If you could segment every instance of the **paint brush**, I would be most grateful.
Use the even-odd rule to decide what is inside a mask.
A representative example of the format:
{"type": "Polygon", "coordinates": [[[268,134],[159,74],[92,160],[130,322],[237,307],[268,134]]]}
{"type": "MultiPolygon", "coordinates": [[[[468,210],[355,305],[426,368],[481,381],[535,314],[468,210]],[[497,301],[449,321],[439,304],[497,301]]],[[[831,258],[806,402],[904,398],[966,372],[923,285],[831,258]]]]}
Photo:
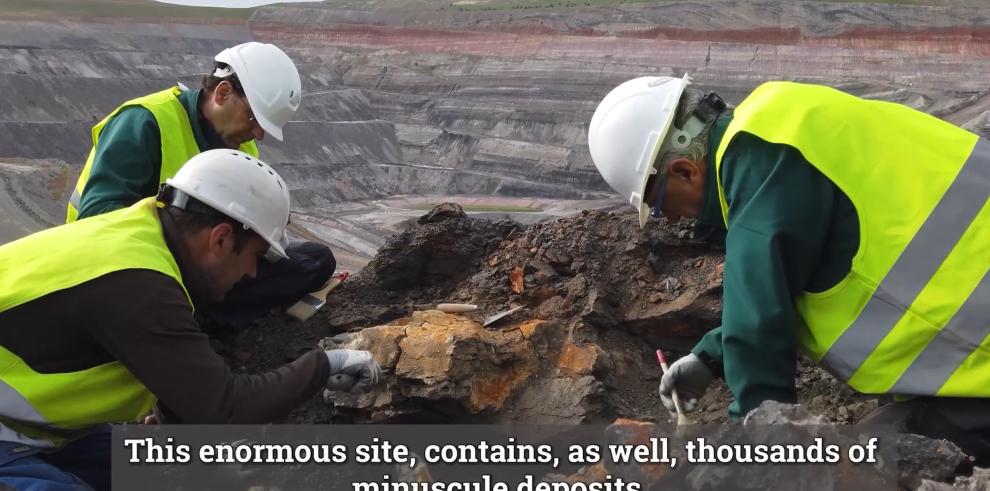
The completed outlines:
{"type": "MultiPolygon", "coordinates": [[[[681,401],[676,389],[672,389],[672,397],[677,414],[677,426],[688,424],[692,424],[683,411],[681,401]]],[[[668,366],[661,350],[657,348],[656,352],[656,356],[659,363],[664,374],[668,371],[668,366]]]]}
{"type": "Polygon", "coordinates": [[[319,290],[308,294],[286,310],[286,314],[291,317],[300,321],[308,320],[311,317],[325,305],[327,296],[341,284],[348,277],[348,272],[341,272],[333,277],[319,290]]]}

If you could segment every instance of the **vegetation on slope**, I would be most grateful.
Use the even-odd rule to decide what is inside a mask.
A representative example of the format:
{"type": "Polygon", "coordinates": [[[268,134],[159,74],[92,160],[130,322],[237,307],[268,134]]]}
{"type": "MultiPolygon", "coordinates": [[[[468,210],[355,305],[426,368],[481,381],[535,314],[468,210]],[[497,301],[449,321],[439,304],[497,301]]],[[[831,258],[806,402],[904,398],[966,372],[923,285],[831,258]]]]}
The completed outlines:
{"type": "Polygon", "coordinates": [[[163,3],[152,0],[3,0],[0,4],[0,16],[91,17],[158,18],[210,18],[247,19],[253,9],[215,8],[183,6],[163,3]]]}
{"type": "MultiPolygon", "coordinates": [[[[162,3],[154,0],[5,0],[0,3],[0,16],[24,15],[31,16],[155,18],[161,17],[180,18],[205,18],[248,19],[254,8],[222,8],[185,6],[162,3]]],[[[338,8],[362,10],[380,9],[384,10],[421,9],[465,11],[515,10],[527,9],[608,6],[638,3],[668,3],[680,0],[656,0],[647,2],[630,0],[325,0],[321,3],[338,8]]],[[[846,3],[850,2],[967,7],[981,7],[986,5],[986,0],[829,0],[835,3],[846,3]]]]}

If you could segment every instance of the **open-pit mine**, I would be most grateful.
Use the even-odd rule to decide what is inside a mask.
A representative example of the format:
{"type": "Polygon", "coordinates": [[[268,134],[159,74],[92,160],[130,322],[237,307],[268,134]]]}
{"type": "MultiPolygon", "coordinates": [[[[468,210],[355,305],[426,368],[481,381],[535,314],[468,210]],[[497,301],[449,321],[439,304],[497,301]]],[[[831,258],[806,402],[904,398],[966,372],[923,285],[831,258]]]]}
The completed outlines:
{"type": "Polygon", "coordinates": [[[901,102],[987,135],[990,104],[990,11],[977,8],[763,1],[649,3],[595,7],[488,10],[459,10],[447,2],[362,10],[293,4],[257,8],[247,20],[224,18],[148,18],[0,15],[0,80],[5,96],[0,104],[0,204],[6,212],[0,220],[0,242],[61,222],[65,200],[90,146],[89,128],[122,101],[180,82],[195,86],[216,52],[230,45],[252,39],[279,44],[299,62],[306,96],[282,143],[270,138],[261,143],[262,158],[274,164],[291,185],[297,224],[334,246],[343,267],[355,270],[370,259],[386,238],[432,204],[447,200],[459,201],[472,216],[510,217],[527,224],[607,205],[615,198],[591,165],[586,143],[587,124],[597,102],[613,86],[636,75],[691,75],[697,85],[713,89],[734,103],[763,80],[784,79],[823,83],[863,96],[901,102]]]}
{"type": "MultiPolygon", "coordinates": [[[[291,186],[294,234],[331,245],[340,269],[356,272],[313,319],[300,324],[274,315],[240,332],[218,333],[215,346],[237,370],[252,371],[280,364],[318,343],[371,350],[387,372],[386,388],[369,395],[317,398],[297,410],[288,422],[491,422],[578,423],[611,421],[618,417],[656,422],[669,421],[656,393],[659,371],[652,354],[656,347],[683,353],[720,320],[722,255],[719,248],[695,238],[689,225],[659,222],[642,230],[592,166],[585,136],[596,104],[613,86],[638,75],[691,76],[696,86],[712,89],[734,104],[765,80],[794,80],[829,85],[863,97],[899,102],[990,137],[990,7],[963,1],[933,5],[751,1],[621,3],[539,8],[484,7],[488,3],[407,1],[391,4],[355,1],[276,5],[254,9],[248,18],[96,16],[0,12],[0,244],[63,222],[66,201],[91,145],[90,128],[123,101],[179,83],[195,87],[219,50],[251,39],[278,44],[297,62],[303,81],[304,101],[281,142],[269,138],[259,143],[262,159],[272,164],[291,186]],[[474,303],[487,313],[524,306],[496,328],[483,328],[476,318],[433,310],[441,302],[474,303]],[[427,214],[441,202],[450,202],[446,213],[427,214]]],[[[797,381],[802,405],[832,422],[852,423],[878,405],[878,400],[856,394],[824,372],[802,360],[797,381]]],[[[902,482],[951,478],[964,457],[923,441],[914,452],[956,463],[940,475],[927,467],[902,482]]],[[[724,386],[702,399],[698,421],[723,423],[730,394],[724,386]]]]}

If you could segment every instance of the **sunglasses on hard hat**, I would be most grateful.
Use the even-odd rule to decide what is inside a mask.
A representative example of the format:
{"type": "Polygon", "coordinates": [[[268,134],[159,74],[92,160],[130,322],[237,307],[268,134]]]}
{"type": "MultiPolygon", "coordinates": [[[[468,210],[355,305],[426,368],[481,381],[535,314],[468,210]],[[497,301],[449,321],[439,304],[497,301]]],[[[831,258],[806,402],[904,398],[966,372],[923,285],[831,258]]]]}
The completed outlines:
{"type": "Polygon", "coordinates": [[[248,113],[248,122],[255,122],[256,118],[252,110],[248,101],[247,100],[246,96],[242,95],[240,97],[245,106],[248,113]]]}
{"type": "Polygon", "coordinates": [[[248,112],[248,122],[255,122],[256,118],[250,105],[243,87],[240,82],[236,76],[232,76],[232,77],[226,80],[230,82],[235,91],[238,95],[244,104],[248,112]]]}

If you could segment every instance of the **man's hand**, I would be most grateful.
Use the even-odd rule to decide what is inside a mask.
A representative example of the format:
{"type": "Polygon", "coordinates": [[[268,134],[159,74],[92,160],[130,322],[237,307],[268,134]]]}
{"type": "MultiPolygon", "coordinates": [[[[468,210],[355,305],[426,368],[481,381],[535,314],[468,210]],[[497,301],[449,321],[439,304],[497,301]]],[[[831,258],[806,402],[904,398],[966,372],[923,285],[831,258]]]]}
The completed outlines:
{"type": "Polygon", "coordinates": [[[694,410],[698,399],[706,392],[714,377],[710,369],[696,356],[692,353],[679,359],[673,363],[662,377],[659,387],[659,393],[663,404],[670,412],[677,412],[673,401],[672,392],[676,388],[681,404],[681,409],[686,413],[694,410]]]}
{"type": "Polygon", "coordinates": [[[333,391],[348,392],[352,390],[357,381],[355,377],[351,375],[340,373],[329,377],[326,383],[326,389],[333,391]]]}
{"type": "Polygon", "coordinates": [[[357,393],[366,392],[379,383],[382,368],[374,360],[370,352],[361,350],[334,349],[325,351],[331,368],[331,374],[326,384],[328,390],[343,390],[357,393]]]}

